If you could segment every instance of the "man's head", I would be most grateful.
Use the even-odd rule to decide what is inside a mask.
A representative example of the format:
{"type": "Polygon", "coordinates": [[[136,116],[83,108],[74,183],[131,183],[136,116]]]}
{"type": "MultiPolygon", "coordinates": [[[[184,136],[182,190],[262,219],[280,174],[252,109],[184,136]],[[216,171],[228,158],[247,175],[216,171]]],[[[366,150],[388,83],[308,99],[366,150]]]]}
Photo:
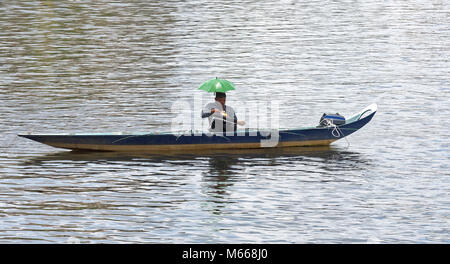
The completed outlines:
{"type": "Polygon", "coordinates": [[[219,102],[219,104],[220,102],[222,106],[224,106],[226,101],[226,94],[221,92],[216,92],[216,95],[215,100],[219,102]]]}

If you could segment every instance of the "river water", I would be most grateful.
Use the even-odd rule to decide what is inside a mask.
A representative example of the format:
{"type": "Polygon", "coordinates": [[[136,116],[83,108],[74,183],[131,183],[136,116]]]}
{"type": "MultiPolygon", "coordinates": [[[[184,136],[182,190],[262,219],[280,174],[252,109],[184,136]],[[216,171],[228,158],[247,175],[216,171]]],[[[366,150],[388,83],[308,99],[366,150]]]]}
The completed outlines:
{"type": "Polygon", "coordinates": [[[177,1],[7,1],[0,3],[0,243],[450,243],[450,160],[448,120],[450,113],[450,9],[448,1],[399,1],[346,0],[338,1],[177,1]],[[237,89],[228,94],[227,105],[240,106],[254,102],[279,102],[279,127],[292,128],[317,125],[322,112],[335,111],[348,117],[371,103],[378,103],[378,112],[369,124],[348,138],[325,148],[299,148],[191,154],[97,153],[76,153],[43,145],[17,136],[21,133],[44,133],[169,131],[176,113],[198,113],[195,106],[177,108],[176,101],[192,102],[195,96],[209,97],[196,89],[202,82],[215,77],[225,78],[235,83],[237,89]]]}

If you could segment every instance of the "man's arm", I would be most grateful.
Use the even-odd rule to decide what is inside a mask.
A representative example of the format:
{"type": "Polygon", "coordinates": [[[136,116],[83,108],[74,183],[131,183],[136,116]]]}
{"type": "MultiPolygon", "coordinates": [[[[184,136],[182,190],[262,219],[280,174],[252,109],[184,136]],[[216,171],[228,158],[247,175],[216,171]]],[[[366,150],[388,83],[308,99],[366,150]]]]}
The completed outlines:
{"type": "Polygon", "coordinates": [[[212,114],[219,111],[220,110],[218,110],[214,108],[213,108],[210,110],[206,109],[202,110],[201,117],[204,118],[211,116],[212,114]]]}
{"type": "Polygon", "coordinates": [[[212,113],[210,112],[208,112],[204,110],[202,110],[201,116],[202,118],[206,118],[212,115],[212,113]]]}

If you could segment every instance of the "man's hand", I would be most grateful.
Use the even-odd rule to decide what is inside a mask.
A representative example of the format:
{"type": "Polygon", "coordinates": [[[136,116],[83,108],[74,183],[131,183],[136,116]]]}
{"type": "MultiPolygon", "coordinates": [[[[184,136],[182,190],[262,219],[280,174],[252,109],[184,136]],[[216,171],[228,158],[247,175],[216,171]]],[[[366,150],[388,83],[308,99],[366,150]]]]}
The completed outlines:
{"type": "Polygon", "coordinates": [[[237,123],[239,126],[243,126],[247,123],[246,122],[242,120],[238,120],[237,123]]]}

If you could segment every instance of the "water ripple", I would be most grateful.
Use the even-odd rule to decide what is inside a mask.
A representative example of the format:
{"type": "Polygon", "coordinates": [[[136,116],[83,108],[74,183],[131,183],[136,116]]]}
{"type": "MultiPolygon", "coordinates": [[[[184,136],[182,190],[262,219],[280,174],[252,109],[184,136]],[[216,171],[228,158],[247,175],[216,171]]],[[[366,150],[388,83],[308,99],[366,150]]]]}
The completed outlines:
{"type": "MultiPolygon", "coordinates": [[[[121,1],[68,1],[44,2],[30,1],[3,1],[0,5],[0,177],[0,242],[15,243],[325,243],[449,243],[449,133],[445,126],[450,88],[448,5],[443,1],[263,1],[121,1]],[[372,102],[378,103],[379,111],[370,124],[349,138],[350,145],[340,141],[330,148],[199,153],[195,155],[168,154],[164,155],[66,152],[18,138],[18,133],[39,132],[169,131],[173,116],[172,103],[181,98],[191,100],[197,86],[205,80],[216,76],[232,80],[238,88],[228,96],[229,105],[242,106],[251,102],[277,100],[280,104],[280,126],[287,128],[315,125],[323,112],[336,111],[348,116],[372,102]]],[[[189,113],[200,109],[180,109],[189,113]]]]}

